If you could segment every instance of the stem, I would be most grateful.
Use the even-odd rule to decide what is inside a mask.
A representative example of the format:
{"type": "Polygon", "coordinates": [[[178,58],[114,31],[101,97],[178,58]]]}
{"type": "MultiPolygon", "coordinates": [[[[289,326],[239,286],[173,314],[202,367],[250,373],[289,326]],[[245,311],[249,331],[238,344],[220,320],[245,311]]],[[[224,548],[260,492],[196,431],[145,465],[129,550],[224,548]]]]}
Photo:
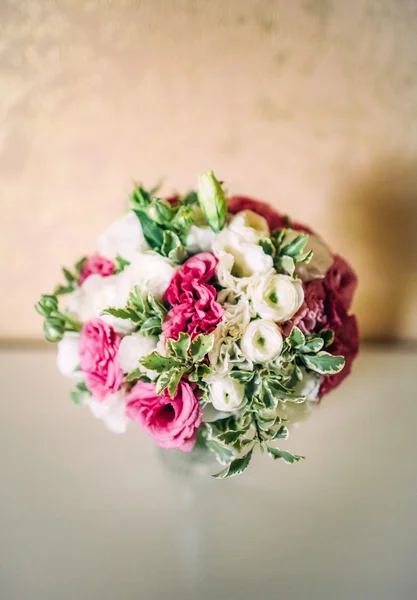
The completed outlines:
{"type": "Polygon", "coordinates": [[[82,328],[82,323],[78,321],[75,321],[70,318],[65,314],[63,313],[59,313],[66,322],[70,325],[72,329],[68,329],[68,331],[71,331],[80,332],[82,328]]]}

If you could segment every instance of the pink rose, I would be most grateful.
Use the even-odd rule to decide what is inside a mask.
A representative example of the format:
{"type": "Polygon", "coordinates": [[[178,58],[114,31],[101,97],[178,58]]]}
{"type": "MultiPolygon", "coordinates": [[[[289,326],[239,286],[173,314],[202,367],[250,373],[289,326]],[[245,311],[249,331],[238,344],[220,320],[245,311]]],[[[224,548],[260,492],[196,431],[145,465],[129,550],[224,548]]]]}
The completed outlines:
{"type": "Polygon", "coordinates": [[[222,318],[224,312],[222,307],[216,300],[217,293],[215,288],[207,283],[213,278],[218,261],[213,254],[207,252],[198,254],[187,260],[179,271],[175,273],[166,292],[165,297],[173,307],[167,314],[162,327],[165,337],[177,339],[180,332],[188,332],[192,338],[201,333],[207,334],[213,331],[222,318]]]}
{"type": "Polygon", "coordinates": [[[81,285],[90,275],[94,274],[98,274],[104,277],[112,275],[115,271],[115,267],[114,263],[110,260],[104,257],[97,255],[95,255],[90,257],[85,261],[83,266],[79,277],[78,284],[81,285]]]}
{"type": "Polygon", "coordinates": [[[199,284],[208,282],[215,275],[215,271],[218,261],[214,255],[208,252],[204,252],[196,255],[190,258],[182,265],[181,269],[176,272],[171,281],[165,294],[166,300],[173,306],[182,302],[184,293],[189,292],[193,292],[195,286],[199,284]]]}
{"type": "Polygon", "coordinates": [[[290,226],[293,229],[309,233],[313,233],[313,231],[305,225],[292,221],[289,226],[285,216],[274,210],[271,206],[264,202],[243,196],[236,196],[228,199],[228,211],[233,214],[237,213],[244,210],[250,210],[264,217],[268,223],[271,231],[278,229],[285,228],[290,226]]]}
{"type": "Polygon", "coordinates": [[[202,420],[202,410],[190,384],[182,380],[177,389],[174,399],[170,398],[166,390],[161,395],[157,396],[154,384],[139,381],[132,389],[127,398],[127,414],[130,419],[139,423],[153,438],[160,447],[170,449],[179,449],[185,452],[191,452],[197,440],[197,432],[202,420]]]}
{"type": "Polygon", "coordinates": [[[120,344],[121,338],[110,326],[100,319],[96,318],[86,322],[82,328],[79,347],[81,371],[85,374],[86,385],[93,395],[95,399],[102,401],[110,394],[119,390],[121,386],[123,378],[123,373],[118,362],[117,353],[120,344]]]}

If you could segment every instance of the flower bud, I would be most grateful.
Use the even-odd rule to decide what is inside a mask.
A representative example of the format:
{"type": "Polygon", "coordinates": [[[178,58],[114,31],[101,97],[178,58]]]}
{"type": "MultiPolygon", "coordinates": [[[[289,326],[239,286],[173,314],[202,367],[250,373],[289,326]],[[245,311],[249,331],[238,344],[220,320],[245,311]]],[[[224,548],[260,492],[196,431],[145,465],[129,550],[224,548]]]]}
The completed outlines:
{"type": "Polygon", "coordinates": [[[216,178],[212,171],[198,175],[198,197],[200,206],[202,209],[209,225],[215,232],[219,232],[225,225],[227,210],[227,202],[220,183],[216,178]]]}
{"type": "Polygon", "coordinates": [[[62,340],[65,330],[63,320],[57,317],[50,317],[44,321],[43,329],[45,336],[48,341],[53,343],[58,342],[62,340]]]}

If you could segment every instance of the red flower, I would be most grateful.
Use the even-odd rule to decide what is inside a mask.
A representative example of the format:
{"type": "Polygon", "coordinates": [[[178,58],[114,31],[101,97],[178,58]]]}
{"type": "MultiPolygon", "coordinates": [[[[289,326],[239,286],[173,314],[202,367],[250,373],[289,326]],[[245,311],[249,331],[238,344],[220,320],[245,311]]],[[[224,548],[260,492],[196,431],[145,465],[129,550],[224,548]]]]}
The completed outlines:
{"type": "Polygon", "coordinates": [[[250,210],[264,217],[268,223],[271,232],[277,229],[291,227],[292,229],[310,233],[314,233],[311,229],[304,225],[293,221],[289,225],[286,217],[273,209],[270,205],[264,202],[243,196],[234,196],[228,200],[228,210],[232,215],[244,210],[250,210]]]}

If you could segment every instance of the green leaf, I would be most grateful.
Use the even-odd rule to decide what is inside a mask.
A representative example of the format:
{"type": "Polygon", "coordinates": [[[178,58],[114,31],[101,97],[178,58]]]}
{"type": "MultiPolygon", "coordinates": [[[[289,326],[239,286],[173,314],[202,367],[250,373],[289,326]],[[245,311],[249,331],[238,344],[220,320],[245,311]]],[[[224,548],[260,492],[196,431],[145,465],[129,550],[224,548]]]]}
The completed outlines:
{"type": "Polygon", "coordinates": [[[297,256],[297,260],[296,258],[297,265],[301,263],[306,264],[308,264],[311,260],[313,256],[313,250],[310,250],[309,252],[304,255],[301,255],[297,256]]]}
{"type": "Polygon", "coordinates": [[[249,464],[252,457],[253,447],[247,454],[242,457],[232,460],[230,464],[225,469],[218,473],[212,476],[212,477],[217,479],[235,476],[240,474],[244,472],[247,468],[249,464]]]}
{"type": "Polygon", "coordinates": [[[81,271],[85,263],[88,259],[88,257],[86,256],[84,256],[76,262],[74,267],[78,275],[81,271]]]}
{"type": "Polygon", "coordinates": [[[197,381],[205,377],[207,377],[213,374],[213,371],[208,365],[199,363],[201,364],[196,365],[195,372],[198,378],[197,381]]]}
{"type": "Polygon", "coordinates": [[[141,313],[145,313],[147,309],[143,295],[139,286],[135,285],[131,290],[128,297],[128,304],[130,304],[134,307],[141,313]]]}
{"type": "Polygon", "coordinates": [[[163,236],[164,232],[163,228],[158,225],[154,220],[149,217],[147,213],[142,210],[134,210],[134,212],[138,218],[141,224],[144,237],[150,247],[156,250],[160,250],[163,243],[163,236]]]}
{"type": "Polygon", "coordinates": [[[62,267],[62,271],[66,280],[71,284],[77,281],[75,277],[66,267],[62,267]]]}
{"type": "Polygon", "coordinates": [[[283,255],[294,257],[298,254],[302,252],[309,239],[309,236],[305,234],[300,234],[289,243],[287,245],[283,246],[280,252],[283,255]]]}
{"type": "Polygon", "coordinates": [[[116,318],[124,319],[128,319],[132,320],[132,314],[128,309],[122,308],[118,308],[110,307],[104,310],[103,310],[101,314],[108,314],[116,318]]]}
{"type": "Polygon", "coordinates": [[[183,245],[180,245],[169,252],[168,257],[171,261],[177,264],[181,264],[185,262],[189,256],[188,253],[183,245]]]}
{"type": "Polygon", "coordinates": [[[295,270],[295,264],[293,258],[289,256],[284,255],[279,258],[278,262],[278,266],[280,266],[288,275],[292,276],[295,270]]]}
{"type": "Polygon", "coordinates": [[[167,311],[167,310],[163,304],[155,299],[152,293],[148,293],[147,297],[147,301],[149,305],[149,306],[154,313],[162,318],[166,315],[167,311]]]}
{"type": "Polygon", "coordinates": [[[163,372],[159,377],[156,383],[156,393],[160,395],[163,391],[168,385],[170,381],[172,375],[172,371],[170,369],[169,371],[163,372]]]}
{"type": "Polygon", "coordinates": [[[161,317],[150,317],[141,324],[140,331],[144,336],[156,334],[160,333],[161,327],[161,317]]]}
{"type": "Polygon", "coordinates": [[[175,355],[173,356],[180,357],[186,359],[188,358],[188,351],[190,344],[191,339],[189,335],[184,332],[180,332],[178,340],[175,340],[171,338],[167,340],[167,348],[169,353],[175,355]]]}
{"type": "Polygon", "coordinates": [[[165,357],[158,353],[155,351],[141,358],[139,361],[145,368],[156,371],[160,373],[174,369],[181,366],[181,363],[177,359],[170,357],[165,357]]]}
{"type": "Polygon", "coordinates": [[[84,381],[83,381],[76,383],[76,387],[80,392],[84,392],[90,394],[91,394],[86,385],[84,381]]]}
{"type": "Polygon", "coordinates": [[[282,243],[284,239],[286,234],[286,230],[284,229],[278,229],[274,230],[271,236],[272,243],[273,243],[276,248],[279,248],[282,243]]]}
{"type": "Polygon", "coordinates": [[[130,262],[119,255],[117,255],[115,259],[116,267],[116,273],[119,273],[123,271],[125,267],[130,265],[131,264],[130,262]]]}
{"type": "Polygon", "coordinates": [[[264,238],[260,240],[259,239],[259,244],[262,248],[265,254],[272,256],[276,255],[275,254],[275,247],[270,238],[264,238]]]}
{"type": "Polygon", "coordinates": [[[123,380],[124,383],[128,383],[134,381],[143,377],[143,371],[139,368],[137,368],[126,375],[123,380]]]}
{"type": "Polygon", "coordinates": [[[206,446],[215,454],[218,462],[222,465],[228,465],[231,461],[234,455],[234,451],[230,448],[216,441],[217,440],[207,439],[205,442],[206,446]]]}
{"type": "Polygon", "coordinates": [[[294,326],[291,330],[291,331],[288,337],[288,342],[292,348],[298,348],[304,345],[306,340],[304,335],[300,329],[298,327],[294,326]]]}
{"type": "Polygon", "coordinates": [[[198,362],[202,360],[209,351],[213,348],[214,342],[214,338],[213,334],[206,335],[204,334],[198,334],[193,340],[190,345],[190,355],[194,362],[198,362]]]}
{"type": "Polygon", "coordinates": [[[197,203],[198,203],[198,196],[196,192],[197,191],[192,190],[188,192],[187,192],[185,196],[181,199],[181,203],[185,206],[191,206],[197,203]]]}
{"type": "Polygon", "coordinates": [[[181,246],[181,241],[175,233],[171,231],[164,231],[163,236],[163,243],[161,248],[161,252],[164,256],[168,256],[174,250],[181,246]]]}
{"type": "Polygon", "coordinates": [[[242,383],[246,383],[250,382],[253,378],[255,374],[253,371],[235,370],[230,372],[230,376],[237,381],[238,381],[242,383]]]}
{"type": "Polygon", "coordinates": [[[78,405],[81,405],[85,403],[86,399],[86,397],[85,393],[74,390],[70,392],[70,397],[73,402],[78,405]]]}
{"type": "Polygon", "coordinates": [[[227,445],[232,445],[241,437],[242,433],[242,432],[238,430],[236,431],[227,431],[218,435],[216,439],[223,443],[227,445]]]}
{"type": "Polygon", "coordinates": [[[54,290],[54,294],[57,295],[66,295],[64,294],[72,293],[74,290],[74,286],[72,285],[65,286],[61,285],[57,285],[54,290]]]}
{"type": "Polygon", "coordinates": [[[221,185],[212,171],[198,175],[198,197],[199,203],[209,225],[213,231],[218,232],[224,227],[226,221],[227,209],[227,202],[221,185]]]}
{"type": "Polygon", "coordinates": [[[153,208],[155,213],[155,217],[157,222],[162,224],[169,223],[173,216],[173,210],[170,204],[167,200],[157,198],[153,203],[153,208]]]}
{"type": "Polygon", "coordinates": [[[320,331],[318,335],[323,339],[324,343],[324,347],[327,347],[333,344],[335,335],[333,330],[329,329],[325,329],[321,331],[320,331]]]}
{"type": "Polygon", "coordinates": [[[275,460],[280,459],[284,460],[287,464],[292,464],[299,461],[304,459],[305,457],[293,454],[289,452],[272,447],[267,444],[267,452],[270,457],[275,460]]]}
{"type": "Polygon", "coordinates": [[[171,371],[172,375],[171,376],[168,384],[167,387],[169,395],[173,399],[177,390],[177,389],[182,377],[186,371],[188,369],[184,368],[180,368],[182,369],[171,371]]]}
{"type": "Polygon", "coordinates": [[[300,355],[301,360],[307,368],[322,375],[332,375],[340,372],[344,368],[345,362],[345,358],[342,356],[334,356],[327,352],[323,351],[314,356],[304,355],[300,355]]]}
{"type": "Polygon", "coordinates": [[[272,439],[287,439],[289,434],[288,428],[286,426],[282,425],[275,433],[272,439]]]}
{"type": "Polygon", "coordinates": [[[301,349],[300,347],[300,352],[305,353],[316,353],[322,349],[324,345],[324,340],[320,337],[316,337],[307,341],[301,349]]]}

